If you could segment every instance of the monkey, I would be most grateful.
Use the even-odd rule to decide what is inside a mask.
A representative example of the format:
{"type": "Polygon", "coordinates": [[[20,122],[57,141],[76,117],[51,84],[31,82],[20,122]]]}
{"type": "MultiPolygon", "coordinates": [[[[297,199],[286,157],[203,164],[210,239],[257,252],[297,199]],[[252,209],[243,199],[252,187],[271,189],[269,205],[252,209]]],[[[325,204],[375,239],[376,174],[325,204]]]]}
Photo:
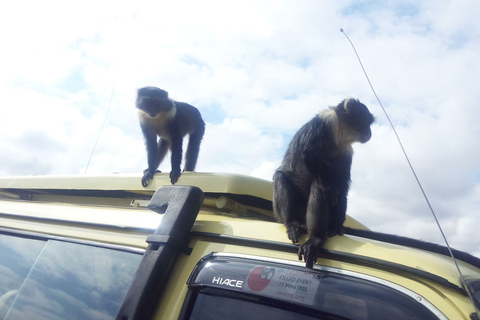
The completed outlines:
{"type": "Polygon", "coordinates": [[[183,171],[194,171],[198,158],[200,146],[205,130],[205,124],[198,109],[193,106],[183,102],[178,102],[173,100],[168,97],[168,92],[156,87],[144,87],[138,89],[136,102],[141,128],[144,138],[146,144],[148,168],[144,170],[144,174],[141,181],[143,187],[148,186],[150,180],[153,179],[154,174],[160,172],[157,168],[164,158],[169,149],[171,152],[171,165],[170,180],[173,185],[177,182],[181,174],[181,168],[183,139],[188,133],[189,137],[187,150],[185,156],[185,166],[183,171]],[[157,143],[157,135],[160,139],[157,143]]]}
{"type": "Polygon", "coordinates": [[[273,178],[273,206],[275,218],[286,226],[288,237],[294,244],[298,244],[301,233],[308,233],[308,240],[299,247],[298,256],[299,260],[305,260],[307,268],[312,268],[327,237],[345,234],[343,225],[346,216],[347,202],[347,197],[350,185],[350,175],[353,153],[352,144],[356,142],[365,143],[371,139],[371,125],[374,121],[374,117],[365,105],[353,98],[347,98],[335,107],[330,107],[320,113],[301,127],[294,136],[287,149],[280,167],[275,172],[273,178]]]}

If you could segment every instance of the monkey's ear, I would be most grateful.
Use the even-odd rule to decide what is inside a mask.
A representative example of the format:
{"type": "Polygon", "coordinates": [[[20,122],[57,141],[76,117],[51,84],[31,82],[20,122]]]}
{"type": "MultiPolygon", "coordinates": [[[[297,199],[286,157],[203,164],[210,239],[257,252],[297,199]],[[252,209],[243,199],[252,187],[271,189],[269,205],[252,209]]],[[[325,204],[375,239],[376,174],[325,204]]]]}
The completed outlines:
{"type": "Polygon", "coordinates": [[[343,109],[342,111],[346,113],[350,112],[349,111],[348,105],[350,100],[352,99],[350,98],[348,98],[344,100],[343,103],[343,109]]]}
{"type": "Polygon", "coordinates": [[[348,98],[344,100],[335,108],[337,115],[342,116],[349,114],[350,111],[349,108],[350,101],[353,100],[350,98],[348,98]]]}
{"type": "Polygon", "coordinates": [[[345,99],[343,104],[343,108],[346,114],[351,113],[349,112],[353,109],[351,107],[360,102],[358,100],[351,97],[350,97],[346,99],[345,99]]]}

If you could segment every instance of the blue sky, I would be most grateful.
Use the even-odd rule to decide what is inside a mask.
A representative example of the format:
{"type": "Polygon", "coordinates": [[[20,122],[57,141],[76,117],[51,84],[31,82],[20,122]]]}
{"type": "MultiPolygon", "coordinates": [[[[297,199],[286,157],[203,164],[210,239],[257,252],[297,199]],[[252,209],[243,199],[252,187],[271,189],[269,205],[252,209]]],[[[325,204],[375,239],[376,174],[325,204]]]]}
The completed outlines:
{"type": "MultiPolygon", "coordinates": [[[[354,43],[373,84],[397,130],[452,245],[480,256],[478,231],[480,200],[479,162],[480,68],[478,61],[480,46],[479,3],[475,1],[254,1],[139,1],[132,3],[87,0],[76,5],[60,1],[16,1],[0,5],[0,39],[3,48],[0,54],[0,101],[3,115],[0,119],[1,175],[60,174],[83,174],[109,105],[108,118],[88,170],[87,174],[140,173],[146,166],[146,155],[134,107],[135,93],[139,87],[153,85],[167,90],[172,98],[195,105],[201,112],[208,125],[196,171],[240,173],[270,179],[294,133],[321,110],[351,96],[359,98],[376,116],[372,140],[364,145],[355,145],[348,213],[373,229],[441,243],[441,238],[387,121],[367,82],[349,42],[340,31],[342,27],[354,43]]],[[[160,169],[170,171],[167,161],[160,169]]]]}

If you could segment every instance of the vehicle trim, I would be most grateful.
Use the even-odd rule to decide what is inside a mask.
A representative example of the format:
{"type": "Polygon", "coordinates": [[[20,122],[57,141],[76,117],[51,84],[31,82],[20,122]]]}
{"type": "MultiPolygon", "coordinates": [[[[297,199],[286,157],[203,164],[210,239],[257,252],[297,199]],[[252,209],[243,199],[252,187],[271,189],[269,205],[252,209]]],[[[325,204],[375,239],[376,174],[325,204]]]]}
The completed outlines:
{"type": "Polygon", "coordinates": [[[51,223],[51,224],[72,225],[89,228],[104,228],[110,230],[120,230],[123,232],[136,232],[145,233],[146,236],[156,229],[153,227],[132,227],[96,222],[89,222],[74,220],[68,220],[64,219],[52,218],[33,216],[22,215],[14,214],[16,215],[0,213],[0,218],[6,218],[10,219],[15,218],[19,220],[23,220],[32,222],[36,222],[48,224],[51,223]]]}
{"type": "MultiPolygon", "coordinates": [[[[363,230],[345,227],[345,234],[359,237],[398,245],[418,249],[451,257],[449,249],[445,246],[420,240],[397,235],[387,234],[369,230],[363,230]]],[[[480,268],[480,259],[468,253],[451,248],[454,258],[480,268]]]]}
{"type": "MultiPolygon", "coordinates": [[[[466,290],[442,277],[426,271],[403,265],[396,263],[378,259],[339,251],[325,249],[321,249],[322,254],[327,258],[349,262],[353,260],[358,264],[369,266],[373,266],[385,270],[396,270],[412,274],[439,284],[449,288],[465,296],[468,296],[466,290]]],[[[228,235],[205,232],[192,231],[192,235],[215,238],[231,244],[240,243],[246,246],[274,250],[296,253],[298,252],[298,246],[293,244],[267,240],[262,240],[250,238],[228,235]]]]}
{"type": "Polygon", "coordinates": [[[46,241],[51,240],[66,242],[103,248],[143,255],[145,251],[144,249],[127,246],[111,244],[97,241],[93,241],[71,238],[41,233],[28,231],[24,231],[2,227],[0,227],[0,234],[15,236],[32,239],[38,240],[42,240],[46,241]]]}
{"type": "MultiPolygon", "coordinates": [[[[446,316],[424,297],[404,287],[392,282],[369,275],[347,270],[340,269],[332,267],[318,265],[314,265],[314,269],[327,272],[354,277],[386,286],[402,293],[410,297],[425,307],[441,320],[449,320],[446,316]]],[[[221,252],[223,253],[213,253],[201,259],[203,260],[210,257],[239,258],[256,261],[283,264],[299,267],[304,266],[304,263],[274,258],[269,258],[245,254],[227,253],[221,252]]]]}

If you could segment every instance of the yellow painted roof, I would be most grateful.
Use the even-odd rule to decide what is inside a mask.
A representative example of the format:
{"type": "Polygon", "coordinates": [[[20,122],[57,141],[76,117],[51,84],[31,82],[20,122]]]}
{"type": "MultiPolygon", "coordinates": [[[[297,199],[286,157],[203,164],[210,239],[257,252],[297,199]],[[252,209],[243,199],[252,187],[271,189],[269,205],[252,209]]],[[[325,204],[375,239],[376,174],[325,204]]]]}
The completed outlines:
{"type": "MultiPolygon", "coordinates": [[[[98,196],[106,199],[99,205],[71,202],[71,198],[63,198],[55,193],[61,191],[77,191],[88,190],[92,192],[90,196],[95,197],[95,191],[123,191],[138,195],[151,195],[161,185],[170,185],[168,174],[157,174],[148,188],[142,188],[139,175],[79,176],[41,176],[19,177],[0,177],[0,199],[5,198],[10,200],[0,200],[0,224],[8,227],[68,236],[79,230],[78,224],[88,225],[97,231],[82,231],[81,238],[140,247],[146,247],[145,237],[155,229],[163,217],[143,207],[109,204],[109,198],[100,192],[98,196]],[[22,192],[37,194],[42,201],[11,200],[22,192]]],[[[451,258],[430,252],[348,235],[329,239],[324,247],[329,250],[386,261],[437,275],[455,284],[460,285],[459,277],[451,258]]],[[[192,231],[215,233],[247,238],[251,238],[289,244],[284,225],[273,222],[256,220],[219,211],[211,204],[206,203],[212,200],[206,199],[192,231]]],[[[196,185],[206,193],[218,195],[235,195],[250,196],[268,201],[272,200],[272,186],[270,181],[234,174],[194,173],[183,173],[177,185],[196,185]]],[[[461,268],[466,276],[480,278],[480,269],[460,261],[461,268]]],[[[366,228],[348,216],[346,225],[355,228],[366,228]]]]}
{"type": "MultiPolygon", "coordinates": [[[[89,175],[42,176],[22,176],[0,177],[0,189],[57,189],[80,190],[120,190],[148,194],[153,194],[160,186],[167,185],[171,185],[168,173],[159,173],[154,176],[154,178],[145,189],[141,184],[141,176],[136,174],[117,174],[97,176],[89,175]]],[[[206,193],[227,193],[243,195],[249,195],[271,201],[272,199],[272,187],[270,181],[243,175],[233,174],[183,172],[176,185],[190,185],[199,187],[206,193]]]]}

